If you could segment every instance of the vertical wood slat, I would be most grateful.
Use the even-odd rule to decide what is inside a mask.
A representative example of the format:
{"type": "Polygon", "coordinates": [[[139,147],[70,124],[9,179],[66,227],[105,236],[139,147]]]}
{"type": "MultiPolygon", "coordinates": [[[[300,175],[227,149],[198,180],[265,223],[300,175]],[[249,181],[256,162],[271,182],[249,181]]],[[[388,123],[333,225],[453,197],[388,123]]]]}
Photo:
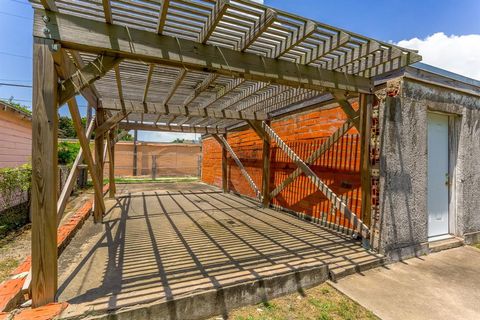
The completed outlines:
{"type": "Polygon", "coordinates": [[[370,156],[370,142],[371,120],[371,116],[373,100],[373,95],[360,94],[360,115],[361,129],[360,133],[361,149],[360,163],[361,185],[362,192],[361,215],[362,219],[367,226],[371,226],[371,177],[370,173],[371,169],[370,156]]]}
{"type": "Polygon", "coordinates": [[[115,137],[115,129],[113,129],[109,131],[109,132],[107,140],[107,144],[109,160],[109,196],[110,198],[114,198],[116,193],[115,176],[114,169],[115,171],[115,141],[114,143],[115,137]]]}
{"type": "MultiPolygon", "coordinates": [[[[95,174],[97,178],[103,186],[103,170],[104,148],[104,135],[102,134],[100,135],[96,135],[95,138],[95,174]]],[[[105,213],[105,208],[98,204],[103,203],[103,191],[102,189],[101,194],[95,193],[94,210],[94,222],[98,223],[102,222],[103,218],[103,214],[105,213]]],[[[104,121],[104,109],[96,109],[96,115],[97,127],[101,126],[104,121]]]]}
{"type": "MultiPolygon", "coordinates": [[[[271,150],[271,141],[269,136],[265,136],[263,140],[262,157],[263,161],[262,180],[262,201],[263,207],[269,208],[270,204],[270,186],[271,180],[270,181],[271,150]]],[[[270,124],[268,121],[267,123],[269,126],[270,124]]]]}
{"type": "MultiPolygon", "coordinates": [[[[228,181],[228,164],[227,151],[225,147],[221,143],[222,153],[222,189],[224,193],[228,193],[229,192],[228,181]]],[[[224,139],[228,139],[227,138],[226,134],[223,135],[224,139]]]]}
{"type": "Polygon", "coordinates": [[[32,306],[37,307],[54,302],[57,289],[57,185],[58,176],[57,157],[58,123],[57,104],[58,106],[57,76],[53,58],[48,46],[54,43],[46,39],[34,38],[33,58],[32,139],[32,187],[31,196],[32,230],[31,246],[32,254],[32,306]]]}

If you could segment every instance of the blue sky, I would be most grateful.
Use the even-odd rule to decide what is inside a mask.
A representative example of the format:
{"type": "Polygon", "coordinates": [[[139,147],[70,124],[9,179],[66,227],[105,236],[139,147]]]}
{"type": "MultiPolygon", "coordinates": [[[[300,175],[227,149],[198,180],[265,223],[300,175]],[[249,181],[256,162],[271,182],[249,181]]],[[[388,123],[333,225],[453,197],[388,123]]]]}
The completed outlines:
{"type": "MultiPolygon", "coordinates": [[[[420,50],[425,62],[476,78],[478,73],[469,73],[472,69],[472,63],[480,69],[479,52],[472,49],[480,47],[480,0],[407,0],[395,1],[373,0],[266,0],[265,4],[328,24],[381,40],[397,42],[404,40],[401,44],[420,50]],[[469,62],[463,65],[453,64],[451,56],[462,50],[465,56],[463,60],[469,62]],[[465,35],[479,35],[467,37],[465,35]],[[452,51],[449,56],[448,50],[452,51]]],[[[32,9],[27,0],[0,0],[0,83],[12,83],[22,85],[31,85],[32,73],[32,9]]],[[[31,89],[0,85],[0,99],[14,97],[16,101],[28,106],[31,106],[31,89]]],[[[140,139],[164,139],[161,135],[140,134],[140,139]]],[[[82,112],[86,107],[86,102],[82,99],[78,100],[82,112]]],[[[69,114],[63,107],[60,114],[69,114]]],[[[167,139],[174,136],[168,135],[167,139]]]]}

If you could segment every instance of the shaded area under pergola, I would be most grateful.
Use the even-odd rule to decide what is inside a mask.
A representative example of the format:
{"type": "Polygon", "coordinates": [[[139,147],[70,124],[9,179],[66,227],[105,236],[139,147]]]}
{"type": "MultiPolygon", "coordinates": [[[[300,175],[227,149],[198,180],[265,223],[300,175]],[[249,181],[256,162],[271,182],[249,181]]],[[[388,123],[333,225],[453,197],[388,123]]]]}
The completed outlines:
{"type": "Polygon", "coordinates": [[[58,268],[57,263],[56,228],[61,218],[80,163],[86,162],[95,191],[94,221],[100,224],[106,211],[102,192],[103,168],[107,157],[109,162],[110,197],[115,197],[114,170],[114,150],[118,129],[188,132],[212,134],[222,147],[223,191],[228,193],[226,165],[227,153],[233,158],[256,195],[258,202],[268,209],[271,199],[301,174],[305,174],[332,204],[332,210],[338,210],[350,223],[348,232],[370,244],[376,209],[371,197],[372,185],[378,186],[378,168],[372,168],[370,156],[376,152],[378,146],[372,146],[372,120],[378,113],[379,100],[372,94],[374,89],[372,77],[393,72],[421,59],[416,52],[245,0],[101,0],[31,0],[35,9],[34,20],[32,151],[32,262],[31,281],[26,281],[25,292],[31,291],[33,307],[54,301],[57,289],[58,268]],[[310,169],[310,164],[333,145],[353,126],[361,135],[362,214],[358,217],[336,193],[310,169]],[[342,126],[306,159],[301,159],[270,126],[270,122],[283,116],[325,106],[332,103],[338,104],[349,118],[342,126]],[[67,184],[57,201],[57,155],[58,107],[66,103],[69,108],[82,149],[78,155],[67,184]],[[263,185],[257,187],[228,142],[226,134],[247,126],[252,128],[263,141],[263,185]],[[298,168],[283,182],[273,190],[270,185],[270,146],[276,144],[298,168]],[[95,116],[84,129],[75,96],[82,94],[95,111],[95,116]],[[93,153],[89,147],[90,134],[95,132],[95,147],[93,153]],[[355,110],[351,103],[356,99],[360,106],[355,110]]]}
{"type": "MultiPolygon", "coordinates": [[[[116,199],[107,201],[108,212],[104,219],[103,227],[94,232],[84,229],[76,237],[60,260],[59,300],[67,301],[72,305],[67,311],[68,317],[86,311],[98,313],[155,302],[156,304],[169,303],[175,306],[175,300],[214,289],[219,291],[228,286],[280,275],[302,269],[327,265],[330,272],[337,274],[363,266],[377,264],[383,261],[381,257],[362,248],[359,242],[346,235],[298,219],[288,214],[260,207],[254,201],[223,193],[216,188],[196,183],[174,189],[167,185],[157,184],[158,190],[117,195],[116,199]]],[[[205,303],[222,303],[221,299],[215,302],[206,299],[205,303]]],[[[143,187],[137,185],[129,187],[138,190],[143,187]]]]}

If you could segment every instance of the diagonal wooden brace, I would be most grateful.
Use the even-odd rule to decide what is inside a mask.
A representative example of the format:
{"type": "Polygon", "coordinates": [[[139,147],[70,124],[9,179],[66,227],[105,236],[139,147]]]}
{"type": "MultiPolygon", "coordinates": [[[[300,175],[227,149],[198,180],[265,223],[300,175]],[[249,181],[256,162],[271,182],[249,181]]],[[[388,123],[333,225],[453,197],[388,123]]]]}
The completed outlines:
{"type": "MultiPolygon", "coordinates": [[[[306,159],[305,163],[313,163],[319,158],[328,150],[342,137],[352,128],[353,124],[352,120],[348,120],[336,131],[316,150],[306,159]]],[[[299,168],[297,168],[279,185],[271,192],[270,197],[273,198],[277,196],[283,189],[291,183],[302,174],[302,170],[299,168]]]]}
{"type": "MultiPolygon", "coordinates": [[[[82,148],[80,149],[70,171],[64,187],[63,188],[60,196],[57,202],[57,225],[59,225],[63,216],[66,205],[69,197],[71,193],[78,174],[78,167],[82,162],[84,157],[82,152],[84,152],[82,148]]],[[[86,138],[89,139],[93,131],[95,120],[94,117],[90,122],[86,132],[86,138]]]]}
{"type": "Polygon", "coordinates": [[[100,55],[98,58],[91,62],[83,68],[74,73],[71,77],[62,82],[59,87],[59,106],[61,106],[72,98],[82,90],[106,74],[110,70],[120,63],[124,59],[108,56],[100,55]]]}
{"type": "Polygon", "coordinates": [[[224,137],[220,135],[214,134],[213,136],[222,147],[228,150],[228,151],[236,163],[239,168],[240,168],[241,172],[246,179],[252,189],[255,193],[257,198],[261,200],[262,199],[261,194],[258,188],[255,184],[253,180],[248,173],[238,157],[233,150],[224,137]]]}
{"type": "Polygon", "coordinates": [[[105,206],[103,200],[103,191],[102,182],[96,173],[96,164],[98,167],[100,159],[95,165],[90,149],[89,140],[87,140],[84,130],[81,124],[81,118],[78,110],[78,106],[74,97],[68,101],[68,106],[72,117],[72,121],[78,137],[81,147],[83,151],[86,163],[90,172],[95,192],[98,197],[100,206],[102,208],[102,212],[105,212],[105,206]]]}
{"type": "Polygon", "coordinates": [[[264,122],[262,122],[262,127],[265,131],[277,144],[295,163],[325,196],[329,199],[333,206],[343,214],[345,218],[346,218],[353,222],[354,228],[364,239],[369,238],[369,229],[348,207],[343,200],[330,189],[313,171],[291,148],[287,146],[283,140],[264,122]]]}

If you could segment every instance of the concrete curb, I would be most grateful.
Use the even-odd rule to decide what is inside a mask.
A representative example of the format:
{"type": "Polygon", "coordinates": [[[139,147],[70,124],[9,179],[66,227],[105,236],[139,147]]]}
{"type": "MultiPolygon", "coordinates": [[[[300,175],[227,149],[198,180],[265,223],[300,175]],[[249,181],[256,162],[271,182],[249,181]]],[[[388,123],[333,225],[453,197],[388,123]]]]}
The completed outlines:
{"type": "Polygon", "coordinates": [[[122,320],[139,319],[200,319],[218,315],[225,314],[229,311],[243,306],[255,304],[318,285],[326,281],[329,276],[328,266],[324,264],[310,267],[301,268],[273,276],[239,283],[224,287],[191,294],[168,301],[162,300],[149,303],[133,305],[109,312],[102,310],[93,311],[85,306],[85,312],[75,308],[83,308],[80,306],[71,305],[60,315],[60,319],[103,319],[107,320],[117,319],[122,320]]]}

